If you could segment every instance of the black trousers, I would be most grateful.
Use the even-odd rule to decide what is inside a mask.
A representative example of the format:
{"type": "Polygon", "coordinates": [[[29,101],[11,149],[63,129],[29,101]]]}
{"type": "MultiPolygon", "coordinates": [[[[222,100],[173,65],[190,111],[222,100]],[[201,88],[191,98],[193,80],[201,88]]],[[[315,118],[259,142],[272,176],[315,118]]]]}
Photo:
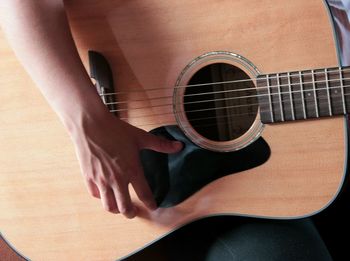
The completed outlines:
{"type": "Polygon", "coordinates": [[[210,261],[243,260],[252,261],[259,260],[292,260],[301,261],[305,260],[319,261],[332,259],[324,243],[310,219],[288,220],[271,220],[241,217],[219,216],[202,219],[185,226],[177,230],[125,259],[129,261],[152,260],[206,260],[210,261]]]}

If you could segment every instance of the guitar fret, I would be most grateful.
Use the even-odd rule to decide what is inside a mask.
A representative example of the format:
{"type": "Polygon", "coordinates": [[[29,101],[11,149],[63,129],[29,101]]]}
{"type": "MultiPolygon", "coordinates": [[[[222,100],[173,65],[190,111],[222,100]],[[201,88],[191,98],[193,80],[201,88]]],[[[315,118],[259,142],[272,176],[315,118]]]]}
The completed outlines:
{"type": "Polygon", "coordinates": [[[278,91],[278,94],[280,106],[281,120],[282,121],[284,121],[284,116],[283,107],[281,93],[280,75],[278,72],[276,75],[277,82],[277,86],[276,87],[278,91]]]}
{"type": "Polygon", "coordinates": [[[304,117],[302,99],[300,88],[300,80],[298,72],[291,72],[290,75],[290,79],[291,85],[290,83],[291,89],[292,99],[294,111],[294,115],[296,120],[300,120],[305,118],[304,117]]]}
{"type": "Polygon", "coordinates": [[[328,71],[328,79],[329,77],[328,83],[329,85],[331,102],[333,115],[340,115],[344,114],[344,110],[343,105],[344,105],[341,85],[339,81],[339,69],[338,67],[336,68],[329,68],[328,71]]]}
{"type": "Polygon", "coordinates": [[[307,117],[306,110],[305,102],[304,91],[303,84],[302,73],[303,72],[299,71],[299,74],[300,88],[302,103],[302,106],[304,107],[302,107],[304,119],[308,118],[307,117]]]}
{"type": "Polygon", "coordinates": [[[257,83],[256,81],[257,88],[258,98],[260,110],[260,120],[264,123],[272,123],[273,119],[271,115],[272,110],[271,109],[270,95],[267,86],[267,79],[266,81],[267,75],[259,75],[257,78],[257,83]]]}
{"type": "Polygon", "coordinates": [[[343,78],[342,72],[342,68],[340,67],[338,68],[339,72],[339,77],[340,85],[341,93],[342,101],[343,109],[343,113],[346,114],[346,108],[344,94],[343,78]]]}
{"type": "Polygon", "coordinates": [[[288,73],[280,73],[279,76],[280,93],[282,106],[283,112],[283,121],[289,121],[293,120],[293,106],[290,87],[288,79],[288,73]]]}
{"type": "Polygon", "coordinates": [[[344,94],[346,109],[347,113],[349,113],[350,111],[350,70],[343,70],[343,74],[342,72],[343,78],[344,94]]]}
{"type": "Polygon", "coordinates": [[[305,105],[306,115],[307,118],[313,118],[318,117],[317,99],[316,94],[315,87],[314,74],[312,70],[307,70],[309,71],[302,71],[301,74],[301,83],[302,81],[304,99],[303,100],[305,105]]]}
{"type": "Polygon", "coordinates": [[[267,75],[266,79],[267,83],[268,97],[270,110],[271,118],[271,122],[274,122],[274,117],[273,113],[272,100],[270,88],[270,84],[269,75],[267,75]]]}
{"type": "Polygon", "coordinates": [[[274,122],[279,122],[284,121],[283,114],[283,107],[282,98],[280,99],[281,94],[280,91],[280,87],[278,84],[278,79],[277,74],[270,74],[269,77],[270,91],[271,97],[272,109],[274,120],[274,122]]]}
{"type": "Polygon", "coordinates": [[[287,73],[288,84],[289,92],[290,100],[291,110],[292,120],[295,120],[294,108],[293,104],[292,91],[291,85],[290,72],[287,73]]]}
{"type": "Polygon", "coordinates": [[[331,116],[333,115],[331,103],[330,92],[329,85],[328,72],[328,68],[325,68],[324,70],[325,76],[325,80],[327,93],[328,105],[329,111],[329,115],[331,116]]]}
{"type": "Polygon", "coordinates": [[[317,100],[316,90],[315,81],[315,74],[314,70],[311,71],[312,75],[312,79],[313,89],[314,94],[315,108],[316,117],[318,118],[319,116],[319,112],[317,100]]]}
{"type": "Polygon", "coordinates": [[[328,91],[326,87],[326,80],[325,82],[326,77],[324,71],[324,69],[316,69],[314,74],[315,83],[316,95],[317,102],[318,108],[318,117],[330,116],[329,115],[329,110],[328,91]]]}
{"type": "Polygon", "coordinates": [[[257,83],[259,95],[266,98],[259,98],[260,112],[261,118],[264,123],[269,123],[304,119],[324,117],[324,116],[343,115],[350,111],[350,67],[343,68],[335,67],[333,68],[315,69],[309,70],[271,74],[258,77],[257,83]]]}

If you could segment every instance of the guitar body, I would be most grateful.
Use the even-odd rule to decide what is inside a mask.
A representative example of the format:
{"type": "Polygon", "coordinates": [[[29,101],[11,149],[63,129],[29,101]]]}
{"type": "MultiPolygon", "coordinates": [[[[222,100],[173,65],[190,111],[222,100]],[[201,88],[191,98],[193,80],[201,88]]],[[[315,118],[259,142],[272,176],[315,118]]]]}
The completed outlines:
{"type": "MultiPolygon", "coordinates": [[[[34,260],[109,260],[122,257],[184,224],[204,216],[222,214],[254,216],[274,218],[293,218],[309,216],[325,208],[336,196],[342,184],[346,169],[347,149],[347,133],[345,117],[339,117],[265,125],[260,135],[270,147],[271,154],[268,160],[260,166],[220,178],[207,185],[179,204],[171,208],[161,208],[154,212],[148,212],[141,207],[140,216],[131,221],[103,210],[99,201],[91,198],[85,189],[71,141],[60,122],[22,68],[2,36],[0,46],[1,57],[0,66],[2,74],[0,81],[2,88],[0,107],[0,223],[2,235],[23,255],[34,260]]],[[[65,2],[72,31],[80,54],[88,70],[87,52],[92,49],[101,52],[108,59],[114,73],[115,86],[118,91],[138,90],[123,97],[127,100],[141,99],[136,106],[149,108],[120,114],[131,123],[147,130],[162,126],[162,122],[177,124],[174,116],[164,109],[160,109],[151,97],[170,96],[181,72],[192,60],[206,53],[217,51],[227,51],[241,55],[253,63],[261,73],[268,73],[338,66],[331,22],[326,6],[322,0],[272,1],[268,0],[234,1],[225,0],[221,1],[153,1],[106,1],[78,0],[65,2]],[[144,117],[139,116],[161,113],[165,115],[144,117]],[[160,88],[156,93],[147,91],[155,87],[160,88]]],[[[132,199],[141,205],[134,194],[132,199]]]]}

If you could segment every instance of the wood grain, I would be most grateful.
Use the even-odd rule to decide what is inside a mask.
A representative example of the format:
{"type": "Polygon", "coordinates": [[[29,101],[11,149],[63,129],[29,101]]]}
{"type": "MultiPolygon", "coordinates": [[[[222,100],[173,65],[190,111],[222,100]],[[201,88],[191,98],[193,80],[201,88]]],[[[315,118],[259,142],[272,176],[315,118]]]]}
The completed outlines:
{"type": "MultiPolygon", "coordinates": [[[[72,145],[63,127],[16,60],[8,45],[1,36],[0,47],[1,55],[0,68],[3,74],[0,79],[1,86],[5,86],[0,97],[0,210],[1,233],[24,255],[34,260],[108,260],[121,257],[191,220],[208,215],[227,213],[233,214],[287,218],[310,215],[325,207],[336,195],[343,180],[346,151],[344,118],[339,118],[266,126],[262,135],[272,149],[272,155],[268,162],[261,167],[219,179],[202,189],[189,199],[173,208],[147,212],[141,205],[139,217],[129,220],[103,211],[100,202],[89,197],[79,173],[79,169],[72,145]]],[[[82,59],[87,67],[87,50],[92,49],[103,53],[111,63],[118,90],[138,89],[140,93],[127,96],[123,99],[148,99],[142,106],[156,105],[149,99],[157,95],[169,96],[180,72],[192,59],[206,52],[224,50],[238,53],[249,59],[264,73],[327,67],[337,65],[333,34],[325,7],[322,1],[315,0],[275,1],[270,0],[234,1],[225,0],[221,1],[158,1],[154,0],[110,1],[76,0],[65,1],[73,33],[82,59]],[[161,92],[153,93],[145,92],[151,88],[164,86],[161,92]]],[[[151,121],[154,128],[164,121],[174,121],[173,117],[159,117],[135,118],[141,115],[156,113],[153,109],[133,111],[123,115],[136,125],[142,125],[151,121]]],[[[133,193],[134,201],[139,204],[133,193]]]]}

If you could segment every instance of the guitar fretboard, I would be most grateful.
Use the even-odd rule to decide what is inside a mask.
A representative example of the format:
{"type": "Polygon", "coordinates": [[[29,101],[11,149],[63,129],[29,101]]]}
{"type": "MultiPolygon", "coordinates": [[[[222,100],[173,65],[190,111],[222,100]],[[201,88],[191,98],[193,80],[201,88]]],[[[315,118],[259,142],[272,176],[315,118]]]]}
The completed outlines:
{"type": "Polygon", "coordinates": [[[307,119],[346,114],[350,112],[350,67],[335,67],[330,68],[289,72],[261,75],[257,77],[257,82],[261,121],[264,123],[269,123],[289,121],[307,119]]]}

